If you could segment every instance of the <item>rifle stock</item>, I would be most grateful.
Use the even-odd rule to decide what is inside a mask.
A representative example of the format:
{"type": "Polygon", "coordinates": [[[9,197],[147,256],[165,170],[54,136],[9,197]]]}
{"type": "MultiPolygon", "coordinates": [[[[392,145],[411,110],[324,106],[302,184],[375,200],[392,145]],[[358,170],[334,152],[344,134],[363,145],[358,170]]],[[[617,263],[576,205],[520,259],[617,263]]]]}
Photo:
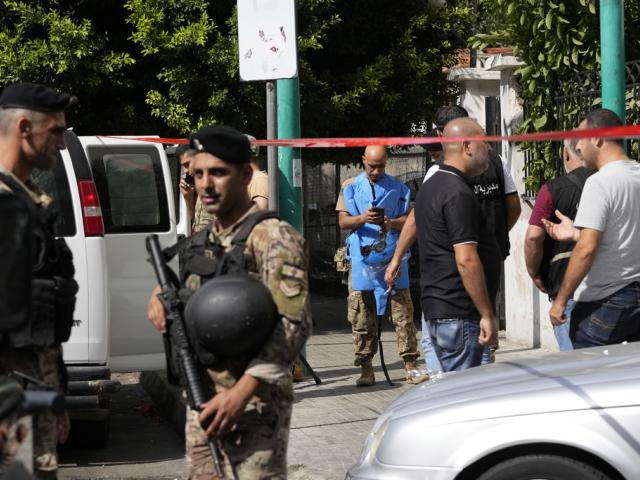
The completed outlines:
{"type": "MultiPolygon", "coordinates": [[[[155,272],[161,291],[159,297],[164,306],[166,314],[167,337],[173,345],[173,350],[176,354],[180,371],[181,382],[186,391],[190,408],[195,411],[201,411],[201,405],[207,401],[201,382],[197,363],[187,337],[177,286],[171,281],[170,270],[166,263],[165,257],[159,242],[157,235],[153,234],[146,237],[146,248],[155,272]]],[[[225,478],[221,454],[213,440],[209,440],[209,447],[211,451],[217,476],[221,479],[225,478]]],[[[206,429],[207,424],[201,426],[206,429]]]]}

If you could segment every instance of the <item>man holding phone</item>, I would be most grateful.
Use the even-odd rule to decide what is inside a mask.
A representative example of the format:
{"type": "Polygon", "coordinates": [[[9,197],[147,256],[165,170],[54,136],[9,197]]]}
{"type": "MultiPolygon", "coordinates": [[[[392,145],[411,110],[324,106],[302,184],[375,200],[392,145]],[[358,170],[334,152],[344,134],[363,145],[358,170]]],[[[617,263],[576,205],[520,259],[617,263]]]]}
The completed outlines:
{"type": "MultiPolygon", "coordinates": [[[[371,361],[377,350],[378,316],[382,314],[376,304],[381,295],[374,296],[374,288],[358,289],[358,278],[366,268],[374,275],[378,267],[383,272],[385,252],[392,251],[409,209],[409,188],[384,172],[388,156],[385,146],[368,146],[362,158],[364,173],[343,182],[336,206],[340,228],[352,232],[347,240],[349,247],[346,257],[350,261],[349,276],[348,319],[352,326],[355,355],[355,365],[362,367],[361,375],[355,383],[359,386],[371,386],[376,382],[371,361]],[[380,265],[376,265],[376,258],[380,259],[380,265]]],[[[407,285],[392,292],[385,292],[384,299],[389,296],[391,317],[396,330],[398,351],[404,361],[407,372],[407,382],[414,384],[426,380],[427,376],[418,371],[416,362],[419,355],[415,325],[413,321],[413,306],[408,287],[408,274],[407,285]]],[[[405,264],[405,274],[409,273],[405,264]]]]}
{"type": "Polygon", "coordinates": [[[180,144],[176,149],[174,153],[174,158],[178,160],[181,168],[182,174],[179,181],[179,186],[180,192],[185,200],[188,216],[189,219],[194,220],[197,197],[195,190],[194,178],[190,169],[190,161],[193,152],[189,150],[188,144],[180,144]]]}
{"type": "MultiPolygon", "coordinates": [[[[194,151],[189,149],[188,145],[182,144],[175,149],[174,156],[179,161],[183,174],[180,179],[179,186],[180,191],[185,200],[189,219],[191,219],[191,226],[192,232],[197,232],[205,228],[213,219],[213,215],[208,213],[196,194],[194,178],[191,172],[190,165],[194,151]]],[[[259,208],[264,210],[268,209],[268,178],[267,173],[261,170],[257,162],[257,157],[259,152],[258,147],[252,147],[251,165],[253,173],[248,189],[251,200],[258,205],[259,208]]],[[[255,141],[255,137],[245,134],[245,135],[251,142],[255,141]]]]}

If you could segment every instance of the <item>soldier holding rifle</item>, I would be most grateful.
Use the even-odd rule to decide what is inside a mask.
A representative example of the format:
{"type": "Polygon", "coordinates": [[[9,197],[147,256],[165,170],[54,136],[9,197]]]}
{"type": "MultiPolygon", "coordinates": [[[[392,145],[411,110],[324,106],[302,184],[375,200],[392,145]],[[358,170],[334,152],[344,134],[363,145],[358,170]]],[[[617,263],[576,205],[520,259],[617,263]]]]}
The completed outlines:
{"type": "MultiPolygon", "coordinates": [[[[232,127],[215,126],[203,128],[191,137],[191,148],[196,151],[191,160],[196,190],[204,206],[215,218],[204,230],[191,236],[181,248],[183,267],[180,277],[180,297],[186,301],[185,320],[191,344],[195,347],[201,371],[213,391],[199,411],[187,411],[186,447],[191,479],[218,479],[208,442],[212,438],[223,458],[223,476],[230,478],[286,478],[286,454],[293,395],[291,379],[291,365],[311,331],[311,319],[308,297],[307,260],[303,237],[288,224],[269,213],[262,212],[252,203],[247,190],[252,174],[250,163],[251,151],[248,139],[232,127]],[[261,315],[268,316],[268,312],[256,312],[256,302],[240,302],[225,282],[238,282],[237,274],[243,270],[263,283],[277,309],[277,317],[265,343],[249,358],[233,358],[233,351],[241,342],[225,342],[216,334],[203,334],[222,325],[241,310],[254,320],[261,315]],[[227,292],[230,297],[217,308],[211,308],[220,292],[227,292]],[[217,281],[220,290],[208,288],[217,281]]],[[[149,301],[148,317],[158,330],[165,332],[165,310],[157,295],[160,291],[158,286],[149,301]]],[[[255,336],[251,329],[243,335],[249,340],[255,336]]],[[[238,326],[228,324],[229,330],[238,326]]]]}

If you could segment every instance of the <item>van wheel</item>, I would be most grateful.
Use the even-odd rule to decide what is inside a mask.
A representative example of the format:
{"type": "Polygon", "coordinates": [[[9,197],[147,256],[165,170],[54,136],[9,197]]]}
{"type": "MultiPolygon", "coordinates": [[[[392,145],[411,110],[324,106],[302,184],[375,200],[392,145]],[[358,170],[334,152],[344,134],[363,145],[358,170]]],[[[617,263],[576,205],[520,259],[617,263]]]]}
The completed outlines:
{"type": "Polygon", "coordinates": [[[496,465],[480,476],[477,480],[573,480],[577,479],[586,480],[612,480],[609,476],[587,464],[574,459],[560,456],[543,454],[545,455],[529,455],[513,458],[496,465]]]}

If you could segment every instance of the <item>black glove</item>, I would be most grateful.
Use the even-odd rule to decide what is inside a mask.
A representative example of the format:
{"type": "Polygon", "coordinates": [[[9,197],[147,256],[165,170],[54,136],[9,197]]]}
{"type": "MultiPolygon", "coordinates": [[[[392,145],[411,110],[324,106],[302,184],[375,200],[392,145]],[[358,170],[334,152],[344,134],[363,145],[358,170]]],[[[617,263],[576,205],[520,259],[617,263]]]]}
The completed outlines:
{"type": "Polygon", "coordinates": [[[47,319],[54,320],[56,309],[56,293],[57,285],[55,281],[51,279],[41,279],[37,278],[32,280],[31,285],[31,312],[32,318],[47,319]]]}

